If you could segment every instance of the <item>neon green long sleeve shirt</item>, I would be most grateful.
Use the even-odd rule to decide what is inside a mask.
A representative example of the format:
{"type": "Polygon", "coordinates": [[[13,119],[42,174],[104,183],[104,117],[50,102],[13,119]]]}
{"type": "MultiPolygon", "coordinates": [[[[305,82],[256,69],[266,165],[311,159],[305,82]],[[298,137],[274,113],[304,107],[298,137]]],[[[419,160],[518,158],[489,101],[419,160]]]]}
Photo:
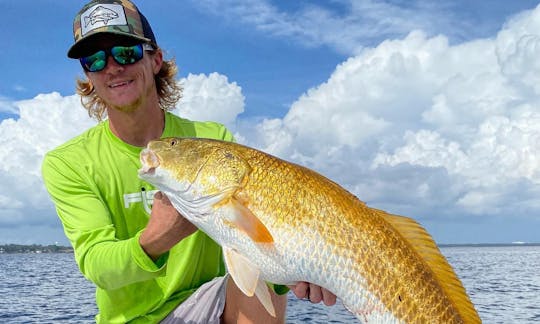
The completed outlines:
{"type": "MultiPolygon", "coordinates": [[[[220,247],[206,235],[199,231],[181,241],[155,263],[145,254],[139,244],[139,237],[149,218],[153,196],[156,191],[154,187],[138,178],[140,148],[124,143],[111,132],[108,121],[104,121],[46,154],[42,166],[43,179],[55,206],[67,236],[74,248],[76,261],[82,273],[97,286],[96,299],[99,312],[96,317],[97,323],[158,322],[163,318],[202,284],[225,273],[220,247]]],[[[166,113],[163,137],[177,136],[182,137],[201,137],[233,141],[233,136],[224,126],[211,122],[194,122],[166,113]]]]}

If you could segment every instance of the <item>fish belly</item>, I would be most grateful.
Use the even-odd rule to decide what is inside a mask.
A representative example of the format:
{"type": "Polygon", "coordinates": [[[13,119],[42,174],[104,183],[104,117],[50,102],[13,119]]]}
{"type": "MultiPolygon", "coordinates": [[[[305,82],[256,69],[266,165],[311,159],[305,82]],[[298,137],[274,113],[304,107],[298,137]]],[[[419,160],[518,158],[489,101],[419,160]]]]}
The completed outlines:
{"type": "Polygon", "coordinates": [[[230,248],[249,258],[255,267],[260,270],[260,276],[264,281],[276,284],[288,285],[301,281],[309,282],[324,287],[336,295],[343,303],[362,323],[400,323],[376,296],[366,289],[366,280],[362,274],[355,270],[353,259],[332,253],[333,249],[320,243],[317,244],[315,238],[308,239],[305,234],[297,231],[275,231],[273,235],[275,240],[274,244],[266,246],[262,244],[254,244],[252,240],[236,230],[231,228],[222,228],[221,230],[211,234],[221,246],[230,248]]]}

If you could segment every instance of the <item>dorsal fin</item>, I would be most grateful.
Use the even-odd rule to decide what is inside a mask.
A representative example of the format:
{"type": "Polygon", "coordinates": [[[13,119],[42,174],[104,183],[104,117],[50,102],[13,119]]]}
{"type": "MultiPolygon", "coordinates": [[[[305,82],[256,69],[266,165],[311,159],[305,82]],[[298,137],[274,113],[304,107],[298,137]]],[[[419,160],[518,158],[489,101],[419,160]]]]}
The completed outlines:
{"type": "Polygon", "coordinates": [[[435,277],[458,311],[462,316],[466,323],[481,323],[479,316],[468,296],[461,282],[448,262],[442,254],[434,241],[424,228],[411,218],[389,214],[383,211],[371,208],[373,211],[382,217],[396,229],[407,241],[410,245],[421,257],[433,272],[435,277]]]}

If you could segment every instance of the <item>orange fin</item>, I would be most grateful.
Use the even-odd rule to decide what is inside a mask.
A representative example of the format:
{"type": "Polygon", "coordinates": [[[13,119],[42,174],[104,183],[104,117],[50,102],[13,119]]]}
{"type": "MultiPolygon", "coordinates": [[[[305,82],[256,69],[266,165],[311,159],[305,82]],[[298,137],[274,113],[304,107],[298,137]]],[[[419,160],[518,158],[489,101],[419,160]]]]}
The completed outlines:
{"type": "Polygon", "coordinates": [[[234,197],[232,197],[229,201],[228,207],[232,209],[232,219],[229,219],[233,224],[248,235],[254,242],[259,243],[273,243],[274,240],[271,234],[265,225],[253,214],[251,210],[234,197]]]}
{"type": "Polygon", "coordinates": [[[410,245],[419,255],[432,271],[435,277],[441,284],[442,289],[445,291],[462,316],[470,321],[470,323],[481,323],[479,316],[468,296],[461,282],[448,262],[442,254],[433,239],[422,226],[412,219],[407,217],[392,215],[380,210],[371,208],[373,211],[384,219],[405,238],[410,245]]]}

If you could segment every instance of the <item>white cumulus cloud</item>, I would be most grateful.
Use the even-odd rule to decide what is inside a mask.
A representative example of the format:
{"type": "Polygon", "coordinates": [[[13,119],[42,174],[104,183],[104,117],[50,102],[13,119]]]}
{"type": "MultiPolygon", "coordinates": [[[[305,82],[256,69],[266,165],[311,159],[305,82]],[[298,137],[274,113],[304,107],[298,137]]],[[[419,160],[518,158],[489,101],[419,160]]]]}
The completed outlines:
{"type": "MultiPolygon", "coordinates": [[[[338,65],[326,82],[308,90],[294,102],[285,117],[268,120],[242,120],[244,100],[240,86],[220,74],[190,75],[181,81],[184,87],[184,97],[176,113],[187,118],[220,121],[232,129],[239,141],[315,169],[342,184],[371,205],[397,213],[425,217],[486,214],[512,217],[516,215],[540,215],[540,101],[539,74],[540,7],[511,18],[494,37],[452,45],[444,35],[432,36],[417,30],[400,39],[388,40],[372,48],[367,48],[338,65]]],[[[39,168],[44,152],[95,124],[87,116],[77,97],[50,93],[22,101],[0,100],[0,109],[18,114],[20,118],[2,120],[0,127],[0,227],[17,224],[53,224],[54,212],[41,183],[39,168]]]]}
{"type": "MultiPolygon", "coordinates": [[[[48,151],[96,124],[96,121],[90,118],[82,106],[78,95],[62,96],[58,93],[41,94],[31,99],[18,101],[5,100],[5,105],[13,108],[9,110],[19,117],[5,119],[0,122],[0,162],[0,223],[0,228],[31,225],[36,226],[59,226],[54,210],[42,182],[40,169],[44,154],[48,151]]],[[[215,73],[207,76],[203,75],[191,76],[181,81],[185,89],[183,103],[176,112],[185,117],[204,120],[212,120],[231,124],[244,109],[244,98],[239,87],[234,83],[229,83],[225,76],[215,73]]]]}
{"type": "Polygon", "coordinates": [[[234,82],[230,83],[226,76],[216,73],[212,73],[207,76],[203,74],[195,75],[191,74],[179,81],[183,87],[183,97],[174,113],[189,119],[206,121],[211,120],[219,121],[229,127],[233,126],[238,115],[244,111],[244,97],[239,86],[234,82]]]}
{"type": "Polygon", "coordinates": [[[40,169],[43,156],[49,150],[65,141],[93,123],[83,109],[77,96],[63,97],[57,93],[39,95],[32,99],[13,102],[12,105],[17,108],[19,119],[4,119],[0,124],[0,146],[4,149],[0,150],[0,193],[0,225],[26,223],[49,224],[56,221],[53,213],[44,213],[43,210],[50,210],[50,203],[42,185],[40,169]]]}
{"type": "Polygon", "coordinates": [[[538,201],[530,198],[538,194],[540,167],[540,100],[538,68],[540,8],[512,18],[495,37],[451,45],[445,36],[430,37],[420,31],[413,31],[404,39],[386,41],[349,59],[338,66],[327,82],[309,90],[296,101],[283,119],[266,120],[254,127],[253,136],[245,136],[255,146],[313,167],[348,187],[361,198],[381,207],[387,207],[395,211],[408,210],[417,214],[485,214],[512,215],[517,211],[538,214],[538,201]]]}

